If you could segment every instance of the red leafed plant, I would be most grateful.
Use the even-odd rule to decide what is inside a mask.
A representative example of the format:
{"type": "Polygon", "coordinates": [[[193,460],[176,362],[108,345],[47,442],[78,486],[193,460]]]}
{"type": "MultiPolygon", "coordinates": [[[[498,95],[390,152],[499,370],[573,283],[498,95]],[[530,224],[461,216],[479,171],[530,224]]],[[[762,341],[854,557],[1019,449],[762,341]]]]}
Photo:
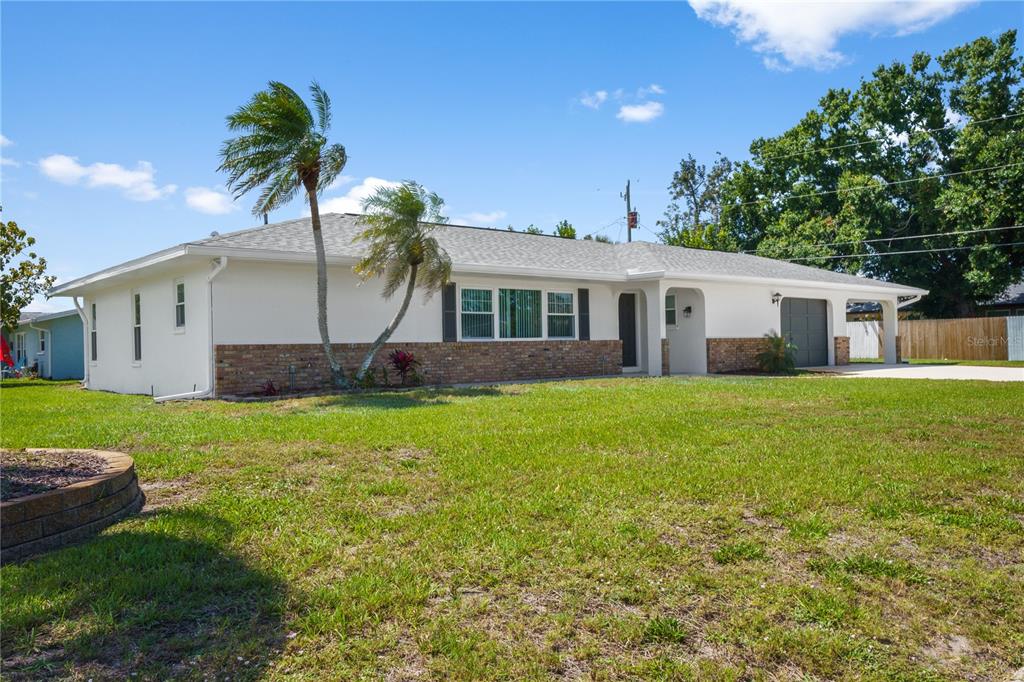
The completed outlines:
{"type": "Polygon", "coordinates": [[[398,373],[401,379],[401,385],[405,385],[410,374],[416,377],[416,369],[421,363],[415,359],[413,352],[401,350],[394,350],[389,355],[389,360],[392,366],[398,373]]]}

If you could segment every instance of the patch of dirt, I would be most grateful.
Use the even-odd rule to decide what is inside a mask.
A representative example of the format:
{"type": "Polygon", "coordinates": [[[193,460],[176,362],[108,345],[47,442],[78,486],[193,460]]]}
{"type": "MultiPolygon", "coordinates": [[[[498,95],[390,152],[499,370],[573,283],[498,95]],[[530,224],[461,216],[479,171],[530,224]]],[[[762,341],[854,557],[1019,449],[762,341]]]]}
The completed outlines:
{"type": "Polygon", "coordinates": [[[165,507],[173,506],[196,499],[200,496],[194,485],[194,481],[190,478],[176,479],[150,482],[140,484],[141,489],[145,495],[146,499],[145,513],[150,513],[165,507]]]}
{"type": "Polygon", "coordinates": [[[0,500],[6,501],[63,487],[98,475],[106,469],[106,462],[102,457],[83,451],[57,451],[51,450],[27,451],[1,450],[0,455],[0,500]]]}
{"type": "Polygon", "coordinates": [[[922,653],[926,656],[947,665],[954,664],[963,657],[973,653],[974,647],[967,638],[961,635],[949,635],[933,641],[922,653]]]}

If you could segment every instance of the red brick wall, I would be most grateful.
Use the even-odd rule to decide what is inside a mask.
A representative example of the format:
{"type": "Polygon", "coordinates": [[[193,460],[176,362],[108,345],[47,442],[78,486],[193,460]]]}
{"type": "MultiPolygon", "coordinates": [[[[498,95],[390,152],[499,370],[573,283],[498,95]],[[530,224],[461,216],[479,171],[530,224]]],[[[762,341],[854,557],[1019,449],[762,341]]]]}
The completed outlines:
{"type": "Polygon", "coordinates": [[[834,355],[835,365],[846,365],[850,364],[850,338],[847,336],[836,336],[834,339],[834,355]]]}
{"type": "MultiPolygon", "coordinates": [[[[388,354],[395,349],[410,350],[421,363],[419,371],[425,383],[433,385],[480,382],[620,374],[622,369],[621,340],[597,341],[516,341],[388,344],[376,355],[374,367],[386,366],[388,354]]],[[[260,344],[256,345],[216,345],[216,390],[218,395],[246,395],[260,392],[261,386],[269,380],[282,392],[325,389],[330,387],[330,369],[319,344],[260,344]]],[[[347,374],[351,374],[361,362],[369,344],[334,344],[334,350],[347,374]]],[[[398,375],[388,366],[390,382],[399,383],[398,375]]]]}
{"type": "Polygon", "coordinates": [[[758,370],[756,356],[766,348],[766,338],[761,337],[757,338],[707,338],[707,372],[712,373],[758,370]]]}

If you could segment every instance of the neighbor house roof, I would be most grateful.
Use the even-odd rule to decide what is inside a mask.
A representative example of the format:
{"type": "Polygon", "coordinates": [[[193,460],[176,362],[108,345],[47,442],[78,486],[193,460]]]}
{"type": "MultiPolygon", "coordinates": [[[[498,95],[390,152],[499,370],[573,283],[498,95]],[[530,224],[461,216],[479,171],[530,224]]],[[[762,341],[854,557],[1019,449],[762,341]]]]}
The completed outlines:
{"type": "Polygon", "coordinates": [[[19,320],[19,325],[24,325],[30,323],[36,323],[59,318],[71,315],[77,315],[77,311],[73,309],[68,310],[48,313],[39,311],[22,311],[19,320]]]}
{"type": "MultiPolygon", "coordinates": [[[[558,277],[599,280],[619,280],[667,278],[727,280],[770,280],[887,290],[900,293],[923,294],[924,290],[751,255],[678,247],[640,242],[613,244],[467,226],[437,225],[434,234],[451,258],[455,273],[485,273],[558,277]]],[[[310,218],[306,217],[211,237],[181,245],[60,285],[51,293],[68,295],[75,290],[104,278],[118,275],[132,269],[187,254],[236,256],[269,260],[312,260],[314,252],[310,218]]],[[[355,238],[364,228],[359,214],[331,214],[322,215],[322,233],[328,259],[333,262],[355,262],[366,253],[367,245],[355,238]]]]}
{"type": "Polygon", "coordinates": [[[984,306],[1005,306],[1024,305],[1024,280],[1009,287],[1001,294],[995,298],[982,304],[984,306]]]}

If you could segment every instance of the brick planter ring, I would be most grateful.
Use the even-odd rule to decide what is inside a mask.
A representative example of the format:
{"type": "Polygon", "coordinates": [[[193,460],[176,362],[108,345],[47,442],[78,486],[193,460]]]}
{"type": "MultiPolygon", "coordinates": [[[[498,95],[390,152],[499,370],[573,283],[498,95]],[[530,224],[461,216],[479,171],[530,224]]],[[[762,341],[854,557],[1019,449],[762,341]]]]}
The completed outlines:
{"type": "MultiPolygon", "coordinates": [[[[64,487],[7,501],[0,503],[0,561],[6,563],[74,543],[91,536],[110,525],[140,510],[144,503],[144,496],[139,487],[132,458],[122,453],[89,450],[85,451],[106,460],[106,470],[102,473],[64,487]]],[[[42,449],[34,451],[54,451],[54,449],[42,449]]]]}

